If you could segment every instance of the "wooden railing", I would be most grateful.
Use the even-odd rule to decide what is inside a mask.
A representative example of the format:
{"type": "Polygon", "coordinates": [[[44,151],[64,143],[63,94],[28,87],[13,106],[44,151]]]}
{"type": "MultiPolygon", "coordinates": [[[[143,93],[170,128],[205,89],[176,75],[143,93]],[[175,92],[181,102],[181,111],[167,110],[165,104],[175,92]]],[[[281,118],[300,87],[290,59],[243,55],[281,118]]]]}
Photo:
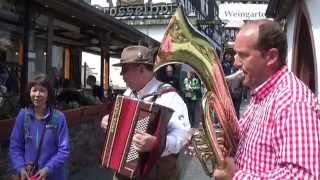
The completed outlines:
{"type": "MultiPolygon", "coordinates": [[[[106,113],[110,111],[110,107],[108,105],[104,104],[99,104],[101,105],[96,105],[84,106],[79,108],[71,109],[63,111],[66,117],[66,119],[68,123],[68,127],[71,127],[81,122],[88,121],[90,121],[102,118],[106,113]]],[[[6,140],[10,139],[10,134],[13,127],[14,126],[15,118],[10,118],[12,119],[6,119],[0,120],[0,142],[6,140]]]]}

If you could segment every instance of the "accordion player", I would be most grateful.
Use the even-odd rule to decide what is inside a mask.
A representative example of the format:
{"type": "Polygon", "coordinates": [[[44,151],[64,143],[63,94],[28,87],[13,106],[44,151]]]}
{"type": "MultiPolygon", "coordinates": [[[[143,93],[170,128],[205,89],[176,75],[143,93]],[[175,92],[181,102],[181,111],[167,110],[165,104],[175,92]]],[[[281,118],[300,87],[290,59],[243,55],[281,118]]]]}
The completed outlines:
{"type": "Polygon", "coordinates": [[[102,154],[102,166],[111,169],[118,174],[130,178],[137,178],[146,175],[154,163],[158,160],[166,145],[166,126],[173,112],[171,109],[151,102],[147,102],[133,98],[118,95],[115,101],[109,124],[108,122],[106,137],[102,154]],[[132,144],[132,138],[136,132],[145,132],[157,137],[156,147],[151,152],[139,153],[136,151],[132,144]]]}

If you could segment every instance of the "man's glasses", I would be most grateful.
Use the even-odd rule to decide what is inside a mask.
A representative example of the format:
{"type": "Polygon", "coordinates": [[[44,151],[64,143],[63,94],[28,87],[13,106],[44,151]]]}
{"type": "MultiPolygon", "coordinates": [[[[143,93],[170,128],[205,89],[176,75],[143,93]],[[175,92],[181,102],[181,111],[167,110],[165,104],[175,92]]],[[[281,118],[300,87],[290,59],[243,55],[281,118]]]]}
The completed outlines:
{"type": "Polygon", "coordinates": [[[126,73],[131,70],[132,70],[136,67],[138,66],[135,64],[131,64],[129,65],[123,65],[121,70],[120,75],[122,75],[126,73]]]}
{"type": "Polygon", "coordinates": [[[123,66],[120,73],[120,75],[121,75],[125,74],[128,70],[129,69],[125,69],[123,66]]]}

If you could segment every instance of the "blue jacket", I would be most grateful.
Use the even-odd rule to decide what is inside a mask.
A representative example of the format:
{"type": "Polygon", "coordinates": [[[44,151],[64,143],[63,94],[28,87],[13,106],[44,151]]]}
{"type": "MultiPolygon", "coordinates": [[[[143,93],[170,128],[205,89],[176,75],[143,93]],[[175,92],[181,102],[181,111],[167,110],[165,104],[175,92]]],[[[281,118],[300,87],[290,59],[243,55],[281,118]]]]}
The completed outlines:
{"type": "Polygon", "coordinates": [[[49,108],[43,120],[36,120],[33,108],[27,108],[20,111],[16,118],[16,121],[13,129],[11,133],[9,151],[9,155],[11,163],[15,171],[18,172],[24,167],[26,163],[34,161],[36,157],[37,148],[41,137],[42,131],[45,125],[45,122],[47,122],[46,129],[43,139],[39,160],[38,159],[39,169],[47,167],[49,171],[48,180],[62,180],[67,179],[66,175],[65,162],[69,155],[69,144],[68,129],[64,114],[61,112],[56,110],[54,119],[51,118],[49,108]],[[26,118],[28,115],[28,125],[25,124],[26,118]],[[56,123],[52,123],[53,119],[56,123]]]}

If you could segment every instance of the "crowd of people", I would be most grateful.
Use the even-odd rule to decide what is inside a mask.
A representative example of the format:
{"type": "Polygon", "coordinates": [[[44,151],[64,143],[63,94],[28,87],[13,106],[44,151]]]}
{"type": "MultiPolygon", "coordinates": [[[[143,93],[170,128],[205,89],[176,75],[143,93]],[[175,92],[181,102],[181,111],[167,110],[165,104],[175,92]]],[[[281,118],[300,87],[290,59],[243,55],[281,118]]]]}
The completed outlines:
{"type": "MultiPolygon", "coordinates": [[[[235,53],[234,60],[228,55],[222,63],[231,94],[236,94],[237,86],[244,86],[250,89],[251,93],[250,103],[245,113],[240,118],[238,122],[240,130],[238,135],[240,140],[235,155],[231,157],[226,157],[224,167],[218,167],[214,172],[215,179],[320,179],[320,173],[320,105],[317,98],[306,85],[299,80],[286,66],[287,42],[286,37],[280,25],[276,22],[269,20],[260,20],[247,23],[240,30],[236,38],[234,49],[235,53]],[[230,63],[237,71],[231,70],[230,63]]],[[[179,179],[179,169],[176,156],[191,138],[191,127],[197,127],[200,120],[194,110],[201,106],[199,102],[202,96],[201,81],[192,70],[188,72],[181,87],[176,76],[174,64],[165,66],[165,76],[159,81],[153,71],[154,57],[149,48],[142,46],[129,46],[122,51],[120,63],[114,65],[122,68],[121,73],[128,88],[123,95],[162,105],[174,111],[166,127],[166,144],[159,160],[144,179],[174,180],[179,179]]],[[[28,92],[29,96],[26,106],[20,110],[10,137],[9,158],[17,178],[24,179],[34,178],[39,179],[57,180],[67,179],[65,164],[70,153],[70,149],[67,124],[64,114],[53,106],[55,96],[49,80],[43,75],[37,75],[29,84],[28,92]]],[[[133,146],[139,153],[146,153],[157,147],[157,138],[152,134],[141,132],[134,135],[132,141],[133,146]]],[[[90,76],[87,83],[92,87],[94,96],[100,101],[104,98],[101,89],[96,86],[95,77],[90,76]]],[[[100,123],[104,129],[108,126],[109,115],[105,115],[100,123]]],[[[113,179],[125,180],[129,179],[116,172],[113,179]]],[[[237,97],[232,96],[237,111],[238,106],[237,97]]]]}

